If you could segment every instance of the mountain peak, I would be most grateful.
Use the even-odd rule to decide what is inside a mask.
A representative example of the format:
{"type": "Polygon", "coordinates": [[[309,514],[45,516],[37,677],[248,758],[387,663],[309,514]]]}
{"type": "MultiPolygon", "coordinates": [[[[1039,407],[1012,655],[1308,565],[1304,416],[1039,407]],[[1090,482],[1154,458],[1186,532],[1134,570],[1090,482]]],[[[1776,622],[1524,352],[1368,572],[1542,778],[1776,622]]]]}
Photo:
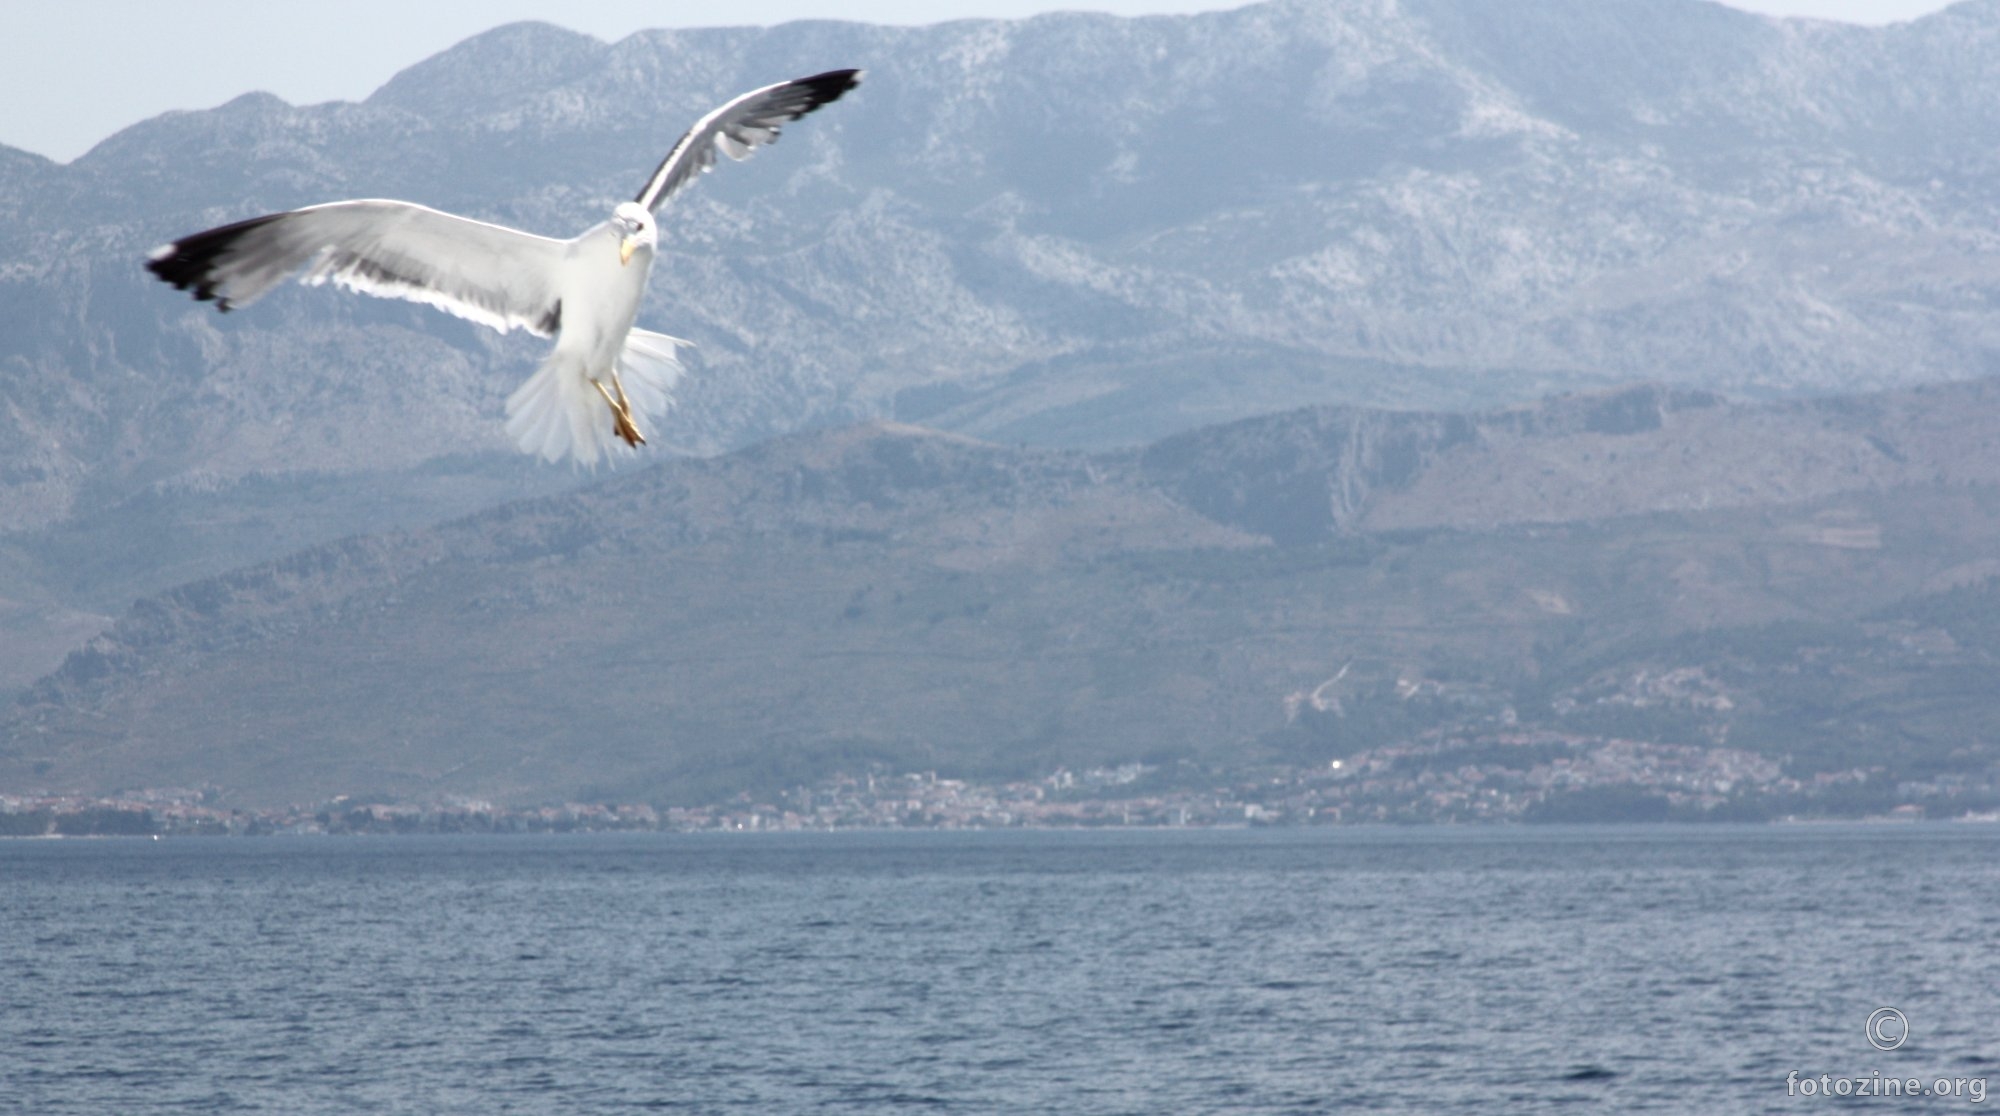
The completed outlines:
{"type": "MultiPolygon", "coordinates": [[[[141,592],[343,534],[469,512],[496,500],[581,482],[502,456],[504,400],[546,350],[418,307],[289,286],[227,317],[160,287],[141,267],[147,248],[211,224],[341,197],[396,196],[548,234],[574,233],[636,187],[680,129],[727,94],[845,63],[870,65],[877,78],[745,165],[724,164],[661,215],[662,248],[640,323],[696,341],[684,393],[656,440],[706,454],[859,418],[893,415],[991,442],[1091,449],[1149,444],[1178,431],[1309,405],[1371,405],[1427,415],[1395,422],[1340,413],[1272,428],[1272,453],[1330,443],[1361,422],[1354,444],[1389,484],[1422,438],[1466,428],[1448,414],[1635,380],[1750,397],[1825,395],[1963,377],[2000,364],[2000,270],[1990,236],[2000,151],[1987,144],[2000,94],[1999,0],[1968,2],[1907,28],[1788,29],[1702,0],[1283,0],[1203,15],[884,27],[827,23],[634,35],[615,46],[546,24],[497,27],[395,77],[365,104],[288,105],[264,94],[130,128],[68,167],[0,157],[0,523],[34,555],[0,560],[0,598],[49,602],[47,640],[141,592]],[[214,492],[162,496],[154,482],[191,473],[216,477],[214,492]],[[172,562],[155,553],[161,537],[191,540],[172,562]]],[[[1576,402],[1535,420],[1605,438],[1649,439],[1676,425],[1678,402],[1642,397],[1576,402]]],[[[859,437],[857,457],[903,445],[976,464],[982,452],[886,427],[859,437]]]]}
{"type": "Polygon", "coordinates": [[[399,72],[367,99],[368,103],[392,106],[432,117],[440,113],[479,115],[483,106],[507,102],[571,81],[587,73],[611,48],[592,36],[543,22],[525,21],[503,25],[465,40],[443,52],[399,72]]]}

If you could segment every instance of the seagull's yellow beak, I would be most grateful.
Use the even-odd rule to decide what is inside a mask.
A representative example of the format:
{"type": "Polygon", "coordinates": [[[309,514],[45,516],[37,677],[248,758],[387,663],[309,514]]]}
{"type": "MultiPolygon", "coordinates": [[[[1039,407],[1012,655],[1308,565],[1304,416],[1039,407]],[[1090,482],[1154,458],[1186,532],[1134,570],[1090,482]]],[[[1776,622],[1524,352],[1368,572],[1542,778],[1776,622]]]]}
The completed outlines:
{"type": "Polygon", "coordinates": [[[620,248],[620,255],[621,265],[629,264],[629,261],[639,244],[638,237],[629,235],[623,238],[620,248]]]}

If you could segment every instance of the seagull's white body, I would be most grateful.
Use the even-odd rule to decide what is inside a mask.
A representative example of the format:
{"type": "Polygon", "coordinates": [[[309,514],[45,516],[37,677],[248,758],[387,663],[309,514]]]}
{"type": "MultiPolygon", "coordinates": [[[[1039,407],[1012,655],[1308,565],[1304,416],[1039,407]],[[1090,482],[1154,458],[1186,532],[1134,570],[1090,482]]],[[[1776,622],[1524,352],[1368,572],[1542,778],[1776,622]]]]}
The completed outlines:
{"type": "Polygon", "coordinates": [[[559,326],[554,347],[540,369],[507,399],[507,432],[521,449],[552,461],[568,456],[589,464],[616,451],[619,444],[615,420],[607,423],[595,385],[612,378],[606,372],[618,372],[622,392],[629,397],[631,418],[651,421],[666,413],[681,369],[674,350],[687,342],[634,328],[656,250],[651,238],[641,238],[616,270],[602,263],[620,255],[626,235],[615,221],[606,221],[562,245],[564,255],[552,274],[559,307],[590,306],[591,314],[559,326]]]}
{"type": "Polygon", "coordinates": [[[146,266],[162,279],[226,311],[253,301],[295,271],[312,286],[328,282],[365,293],[422,302],[505,332],[518,327],[555,339],[555,346],[538,370],[507,402],[507,432],[522,449],[551,461],[568,457],[586,465],[644,440],[640,425],[666,413],[681,368],[675,351],[687,342],[634,328],[658,242],[653,210],[714,163],[717,150],[737,160],[778,137],[780,126],[836,99],[859,81],[860,71],[842,70],[765,87],[737,97],[699,120],[665,157],[635,201],[620,204],[609,219],[566,241],[542,237],[405,202],[370,199],[337,202],[259,217],[185,237],[153,251],[146,266]]]}

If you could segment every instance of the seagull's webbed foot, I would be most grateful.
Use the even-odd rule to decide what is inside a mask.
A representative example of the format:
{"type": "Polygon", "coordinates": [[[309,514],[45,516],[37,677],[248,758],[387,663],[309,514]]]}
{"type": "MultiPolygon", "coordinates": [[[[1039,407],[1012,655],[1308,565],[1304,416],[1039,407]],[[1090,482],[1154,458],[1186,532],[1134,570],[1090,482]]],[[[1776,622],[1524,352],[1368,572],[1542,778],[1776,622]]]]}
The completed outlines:
{"type": "Polygon", "coordinates": [[[647,443],[631,416],[629,402],[615,371],[612,375],[612,382],[616,392],[606,387],[603,382],[595,379],[590,380],[608,404],[613,414],[615,434],[628,445],[635,448],[647,443]]]}

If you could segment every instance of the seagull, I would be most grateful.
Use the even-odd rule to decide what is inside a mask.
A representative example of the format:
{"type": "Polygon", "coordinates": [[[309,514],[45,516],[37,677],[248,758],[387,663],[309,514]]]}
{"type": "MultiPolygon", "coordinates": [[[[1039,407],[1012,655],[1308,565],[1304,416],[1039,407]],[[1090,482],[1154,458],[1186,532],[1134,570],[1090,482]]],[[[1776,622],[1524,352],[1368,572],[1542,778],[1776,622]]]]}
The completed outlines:
{"type": "Polygon", "coordinates": [[[838,99],[858,84],[863,72],[847,68],[774,84],[738,96],[701,118],[670,150],[633,201],[618,204],[608,219],[567,240],[544,237],[397,200],[365,199],[339,201],[253,218],[193,234],[150,251],[146,266],[158,278],[225,312],[253,302],[296,271],[306,285],[334,284],[358,292],[425,303],[504,333],[518,327],[556,341],[540,368],[506,400],[506,432],[522,450],[552,463],[568,457],[585,466],[646,441],[640,422],[664,415],[682,369],[676,355],[684,340],[633,328],[657,247],[656,209],[715,164],[718,150],[737,161],[779,137],[781,126],[838,99]]]}

